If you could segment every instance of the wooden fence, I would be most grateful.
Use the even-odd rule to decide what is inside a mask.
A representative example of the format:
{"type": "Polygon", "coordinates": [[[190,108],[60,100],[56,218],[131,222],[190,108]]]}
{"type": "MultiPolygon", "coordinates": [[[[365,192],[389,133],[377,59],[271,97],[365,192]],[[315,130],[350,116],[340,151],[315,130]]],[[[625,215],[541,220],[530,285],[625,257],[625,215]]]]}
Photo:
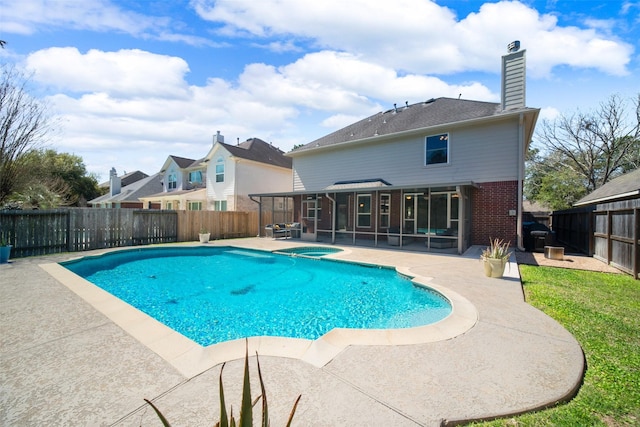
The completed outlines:
{"type": "Polygon", "coordinates": [[[636,279],[640,279],[640,208],[638,202],[628,201],[600,205],[596,208],[573,209],[564,211],[553,212],[553,229],[556,233],[557,240],[566,246],[594,257],[631,275],[636,279]]]}
{"type": "Polygon", "coordinates": [[[196,241],[201,229],[206,228],[211,234],[211,239],[254,236],[258,235],[258,212],[176,211],[130,209],[69,208],[43,211],[0,211],[0,237],[12,245],[11,258],[15,258],[64,252],[74,252],[106,248],[189,241],[196,241]]]}
{"type": "Polygon", "coordinates": [[[595,207],[589,207],[585,208],[578,208],[552,212],[552,229],[555,233],[556,239],[565,246],[577,252],[588,254],[590,257],[593,253],[592,241],[593,231],[593,223],[592,213],[595,207]]]}

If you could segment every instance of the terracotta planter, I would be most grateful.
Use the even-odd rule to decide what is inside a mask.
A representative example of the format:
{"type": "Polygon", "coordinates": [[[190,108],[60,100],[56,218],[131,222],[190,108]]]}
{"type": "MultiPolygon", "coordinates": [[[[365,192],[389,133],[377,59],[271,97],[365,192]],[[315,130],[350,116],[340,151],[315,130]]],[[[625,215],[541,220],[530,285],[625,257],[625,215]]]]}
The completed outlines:
{"type": "Polygon", "coordinates": [[[210,233],[200,233],[199,235],[199,239],[200,243],[208,243],[210,239],[210,233]]]}
{"type": "Polygon", "coordinates": [[[4,263],[8,263],[9,257],[10,259],[10,254],[12,246],[11,245],[8,245],[4,246],[0,246],[0,264],[4,263]]]}
{"type": "Polygon", "coordinates": [[[498,259],[494,258],[484,258],[483,261],[485,273],[487,277],[499,278],[503,276],[505,267],[507,262],[507,260],[498,259]]]}

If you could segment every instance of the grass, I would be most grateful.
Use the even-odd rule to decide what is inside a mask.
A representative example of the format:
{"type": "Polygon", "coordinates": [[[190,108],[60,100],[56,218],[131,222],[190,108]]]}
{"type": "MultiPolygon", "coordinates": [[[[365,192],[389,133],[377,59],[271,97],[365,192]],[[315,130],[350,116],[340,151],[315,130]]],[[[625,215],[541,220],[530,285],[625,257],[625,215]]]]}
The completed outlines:
{"type": "Polygon", "coordinates": [[[587,365],[584,382],[575,398],[569,402],[549,409],[512,418],[472,424],[479,426],[640,426],[640,282],[627,275],[520,265],[520,271],[527,302],[555,319],[574,335],[581,345],[585,354],[587,365]]]}

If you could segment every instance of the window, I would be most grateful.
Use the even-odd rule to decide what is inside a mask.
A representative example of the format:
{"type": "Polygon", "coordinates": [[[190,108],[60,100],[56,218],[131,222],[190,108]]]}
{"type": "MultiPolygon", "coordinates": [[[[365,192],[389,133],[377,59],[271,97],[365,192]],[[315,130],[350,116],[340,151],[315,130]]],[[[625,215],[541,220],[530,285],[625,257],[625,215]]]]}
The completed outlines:
{"type": "Polygon", "coordinates": [[[166,202],[166,209],[169,210],[173,210],[173,203],[171,202],[166,202]]]}
{"type": "Polygon", "coordinates": [[[214,200],[214,210],[217,211],[226,211],[227,209],[227,201],[220,201],[216,200],[215,202],[214,200]]]}
{"type": "Polygon", "coordinates": [[[448,163],[448,134],[440,134],[426,137],[425,152],[426,152],[425,161],[425,165],[448,163]]]}
{"type": "Polygon", "coordinates": [[[371,195],[357,195],[357,227],[371,227],[371,195]]]}
{"type": "Polygon", "coordinates": [[[171,173],[170,173],[168,177],[168,189],[176,189],[177,187],[177,176],[175,172],[171,173]]]}
{"type": "Polygon", "coordinates": [[[193,184],[201,184],[202,182],[202,171],[191,171],[193,172],[189,172],[189,181],[193,184]]]}
{"type": "Polygon", "coordinates": [[[188,210],[202,210],[202,202],[200,201],[189,201],[188,204],[188,210]]]}
{"type": "Polygon", "coordinates": [[[224,159],[221,157],[217,159],[215,167],[215,182],[219,183],[220,182],[224,182],[224,178],[225,168],[224,159]]]}
{"type": "Polygon", "coordinates": [[[391,198],[390,194],[380,194],[380,227],[385,228],[389,228],[389,218],[391,209],[390,206],[391,202],[391,198]]]}

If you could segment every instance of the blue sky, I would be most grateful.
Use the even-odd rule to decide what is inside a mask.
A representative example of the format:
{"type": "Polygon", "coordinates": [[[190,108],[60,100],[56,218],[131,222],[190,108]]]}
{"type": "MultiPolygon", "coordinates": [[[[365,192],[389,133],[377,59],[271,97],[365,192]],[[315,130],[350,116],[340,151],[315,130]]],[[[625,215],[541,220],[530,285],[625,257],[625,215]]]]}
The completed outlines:
{"type": "Polygon", "coordinates": [[[516,39],[527,52],[527,106],[541,108],[541,120],[593,109],[614,93],[629,99],[640,92],[640,0],[629,1],[553,0],[491,1],[459,0],[400,0],[396,1],[356,0],[217,0],[0,0],[0,38],[8,43],[0,53],[0,61],[18,65],[32,73],[33,93],[47,102],[61,126],[49,143],[50,148],[82,156],[88,170],[105,180],[112,166],[120,173],[141,170],[151,175],[159,170],[169,154],[197,159],[208,152],[216,130],[222,133],[229,144],[256,136],[288,151],[296,144],[304,144],[367,116],[394,106],[443,96],[497,102],[500,96],[500,64],[508,43],[516,39]]]}

